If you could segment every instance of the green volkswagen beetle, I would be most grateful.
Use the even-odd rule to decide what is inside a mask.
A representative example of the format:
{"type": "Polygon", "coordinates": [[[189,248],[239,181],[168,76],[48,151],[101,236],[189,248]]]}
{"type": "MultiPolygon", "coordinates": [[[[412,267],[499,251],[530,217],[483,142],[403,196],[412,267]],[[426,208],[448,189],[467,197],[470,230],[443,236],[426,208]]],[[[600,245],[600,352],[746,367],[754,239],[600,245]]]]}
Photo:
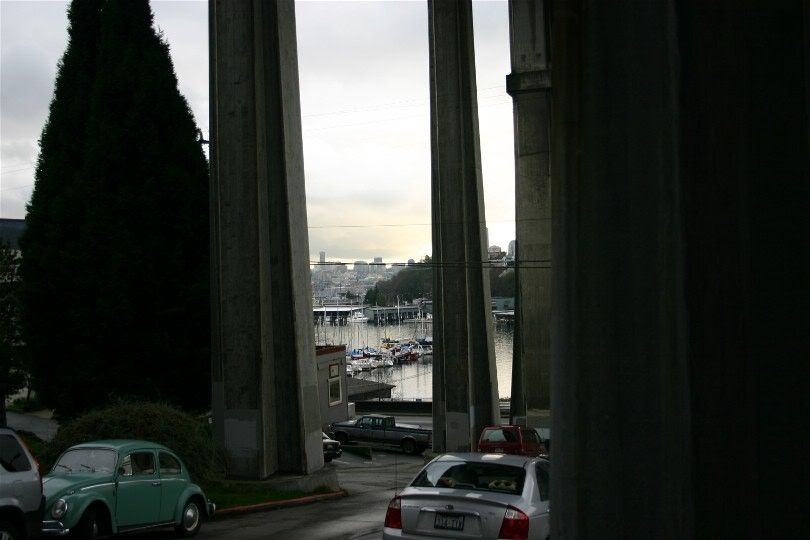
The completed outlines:
{"type": "Polygon", "coordinates": [[[152,527],[173,525],[181,536],[194,536],[199,530],[203,519],[214,514],[215,505],[208,501],[200,487],[191,482],[188,471],[176,454],[166,447],[150,442],[134,440],[106,440],[77,445],[66,450],[43,480],[43,489],[46,501],[42,534],[92,539],[102,536],[152,527]]]}

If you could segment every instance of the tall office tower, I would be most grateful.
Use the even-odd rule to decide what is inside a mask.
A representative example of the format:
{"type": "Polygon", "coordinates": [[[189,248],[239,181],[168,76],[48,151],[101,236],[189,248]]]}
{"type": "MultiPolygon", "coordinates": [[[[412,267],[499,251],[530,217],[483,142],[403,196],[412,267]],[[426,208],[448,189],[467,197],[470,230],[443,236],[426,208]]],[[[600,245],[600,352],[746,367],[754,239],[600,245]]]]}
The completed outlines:
{"type": "Polygon", "coordinates": [[[515,255],[515,240],[511,240],[508,245],[507,256],[513,258],[515,255]]]}
{"type": "Polygon", "coordinates": [[[320,259],[319,259],[321,264],[325,263],[326,261],[325,256],[326,258],[326,252],[324,251],[320,251],[319,256],[320,254],[320,259]]]}

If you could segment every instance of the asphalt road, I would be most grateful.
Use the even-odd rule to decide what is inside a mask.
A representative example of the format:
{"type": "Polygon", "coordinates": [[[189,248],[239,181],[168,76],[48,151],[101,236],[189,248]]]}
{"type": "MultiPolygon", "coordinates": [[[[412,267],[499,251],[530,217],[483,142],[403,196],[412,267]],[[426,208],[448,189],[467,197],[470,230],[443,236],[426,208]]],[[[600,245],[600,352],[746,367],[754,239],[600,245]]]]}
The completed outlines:
{"type": "MultiPolygon", "coordinates": [[[[381,538],[386,508],[395,491],[410,482],[425,462],[421,456],[411,456],[396,452],[374,450],[372,461],[345,452],[342,458],[326,465],[336,468],[341,486],[349,495],[342,498],[283,509],[273,510],[218,519],[205,523],[197,538],[246,540],[259,539],[288,540],[328,539],[345,540],[368,540],[381,538]]],[[[174,538],[171,529],[128,535],[128,538],[147,539],[174,538]]]]}

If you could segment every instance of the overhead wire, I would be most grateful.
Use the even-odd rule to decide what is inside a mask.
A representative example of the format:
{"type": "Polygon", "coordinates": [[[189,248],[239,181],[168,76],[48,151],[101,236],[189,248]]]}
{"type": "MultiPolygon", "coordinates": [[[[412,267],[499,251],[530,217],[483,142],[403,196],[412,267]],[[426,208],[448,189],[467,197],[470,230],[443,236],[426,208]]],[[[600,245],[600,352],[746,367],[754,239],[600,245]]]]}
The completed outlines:
{"type": "MultiPolygon", "coordinates": [[[[426,268],[501,268],[505,269],[517,267],[523,268],[550,269],[552,261],[551,259],[542,259],[520,260],[515,259],[505,266],[503,260],[483,261],[479,262],[466,260],[467,261],[419,262],[409,263],[405,262],[383,263],[367,263],[368,266],[426,268]]],[[[348,263],[336,262],[331,262],[309,261],[309,265],[319,267],[331,266],[336,267],[345,265],[348,263]]]]}

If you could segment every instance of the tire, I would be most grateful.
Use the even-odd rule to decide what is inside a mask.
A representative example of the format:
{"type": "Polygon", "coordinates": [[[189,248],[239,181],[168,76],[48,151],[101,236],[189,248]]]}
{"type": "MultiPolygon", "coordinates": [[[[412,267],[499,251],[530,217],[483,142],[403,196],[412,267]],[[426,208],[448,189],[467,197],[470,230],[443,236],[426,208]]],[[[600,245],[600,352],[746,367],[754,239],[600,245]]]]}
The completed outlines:
{"type": "Polygon", "coordinates": [[[0,521],[0,540],[22,540],[22,535],[18,530],[12,523],[5,521],[0,521]]]}
{"type": "Polygon", "coordinates": [[[71,537],[80,540],[96,540],[100,535],[100,528],[101,528],[95,508],[87,508],[78,524],[71,532],[71,537]]]}
{"type": "Polygon", "coordinates": [[[331,462],[332,461],[332,457],[324,457],[324,462],[327,463],[331,462]]]}
{"type": "Polygon", "coordinates": [[[412,454],[416,453],[416,445],[414,439],[404,439],[401,443],[401,448],[405,453],[412,454]]]}
{"type": "Polygon", "coordinates": [[[175,526],[175,530],[178,535],[182,537],[193,537],[199,532],[202,522],[202,509],[198,500],[193,498],[186,502],[182,512],[180,524],[175,526]]]}
{"type": "Polygon", "coordinates": [[[338,432],[334,434],[334,439],[338,441],[341,445],[345,445],[348,441],[348,437],[346,433],[344,432],[338,432]]]}

